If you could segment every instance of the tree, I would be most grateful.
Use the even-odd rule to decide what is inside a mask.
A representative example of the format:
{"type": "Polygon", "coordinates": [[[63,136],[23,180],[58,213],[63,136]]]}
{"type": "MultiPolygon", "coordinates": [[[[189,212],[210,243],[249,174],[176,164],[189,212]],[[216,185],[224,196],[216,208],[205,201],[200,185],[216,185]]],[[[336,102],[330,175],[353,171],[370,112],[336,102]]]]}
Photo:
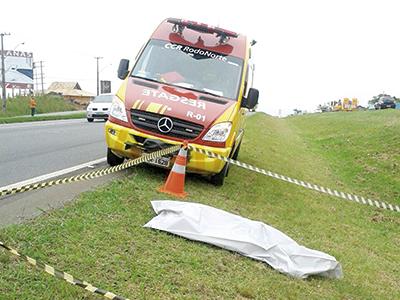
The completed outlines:
{"type": "Polygon", "coordinates": [[[294,110],[294,115],[298,115],[302,113],[302,111],[298,109],[294,109],[293,112],[294,110]]]}
{"type": "Polygon", "coordinates": [[[396,102],[400,102],[399,99],[400,101],[400,99],[393,96],[393,97],[387,94],[383,93],[380,94],[376,96],[373,96],[373,98],[367,102],[370,104],[374,104],[378,102],[381,98],[382,97],[387,97],[391,98],[396,102]]]}

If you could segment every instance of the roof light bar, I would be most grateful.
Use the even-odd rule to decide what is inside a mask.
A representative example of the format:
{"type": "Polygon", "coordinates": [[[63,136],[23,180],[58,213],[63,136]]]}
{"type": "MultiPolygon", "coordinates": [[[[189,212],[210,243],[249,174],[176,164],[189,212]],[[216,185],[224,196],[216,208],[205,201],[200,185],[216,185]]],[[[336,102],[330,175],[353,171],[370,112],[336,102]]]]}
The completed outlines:
{"type": "Polygon", "coordinates": [[[231,37],[236,38],[240,35],[236,33],[225,29],[223,29],[218,27],[210,26],[206,24],[187,20],[172,18],[167,18],[167,22],[174,24],[173,29],[174,33],[182,34],[184,28],[188,28],[199,32],[211,34],[216,34],[216,36],[220,38],[219,42],[222,44],[227,42],[231,37]]]}

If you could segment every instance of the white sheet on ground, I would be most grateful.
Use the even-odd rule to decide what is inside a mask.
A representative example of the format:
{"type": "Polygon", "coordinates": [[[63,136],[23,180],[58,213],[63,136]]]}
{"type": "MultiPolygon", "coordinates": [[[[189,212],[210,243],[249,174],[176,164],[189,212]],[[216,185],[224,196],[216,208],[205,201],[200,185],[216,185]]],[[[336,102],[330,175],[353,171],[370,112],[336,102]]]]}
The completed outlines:
{"type": "Polygon", "coordinates": [[[341,264],[333,257],[325,253],[307,248],[298,244],[293,240],[278,230],[261,222],[250,220],[228,212],[208,206],[196,203],[164,200],[151,202],[153,208],[157,215],[143,227],[147,227],[169,232],[193,240],[200,241],[218,246],[264,262],[280,272],[299,278],[306,278],[311,275],[318,275],[333,278],[342,278],[341,264]]]}

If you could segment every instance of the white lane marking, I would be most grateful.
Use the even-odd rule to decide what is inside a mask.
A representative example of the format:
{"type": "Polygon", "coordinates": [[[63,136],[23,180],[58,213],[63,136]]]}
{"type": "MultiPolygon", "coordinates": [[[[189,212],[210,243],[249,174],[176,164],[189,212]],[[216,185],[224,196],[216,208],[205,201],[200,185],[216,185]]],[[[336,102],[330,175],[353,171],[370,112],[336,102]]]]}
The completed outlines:
{"type": "Polygon", "coordinates": [[[88,162],[68,168],[46,174],[26,180],[9,185],[1,187],[0,186],[0,190],[5,190],[14,188],[18,188],[25,185],[34,184],[38,182],[47,180],[51,178],[57,177],[74,171],[82,169],[86,167],[92,167],[92,165],[101,163],[106,161],[105,157],[99,159],[88,162]]]}

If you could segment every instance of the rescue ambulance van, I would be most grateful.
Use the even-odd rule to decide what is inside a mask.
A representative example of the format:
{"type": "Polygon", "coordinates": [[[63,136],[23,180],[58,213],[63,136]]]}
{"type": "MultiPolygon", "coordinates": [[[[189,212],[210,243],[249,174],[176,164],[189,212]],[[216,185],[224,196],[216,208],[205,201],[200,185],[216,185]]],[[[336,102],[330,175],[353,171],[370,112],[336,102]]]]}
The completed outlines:
{"type": "MultiPolygon", "coordinates": [[[[124,80],[113,100],[105,130],[108,149],[107,160],[110,165],[119,165],[127,158],[135,158],[148,153],[187,141],[193,146],[214,152],[226,157],[237,158],[243,137],[246,112],[257,105],[259,92],[252,88],[254,66],[250,63],[251,47],[256,41],[249,42],[246,36],[217,27],[191,21],[169,18],[160,24],[147,43],[141,50],[131,68],[127,59],[121,59],[118,71],[118,77],[124,80]]],[[[189,150],[186,171],[210,176],[212,182],[217,185],[222,185],[229,169],[229,163],[189,150]]],[[[175,155],[153,159],[151,164],[167,168],[172,168],[175,155]]]]}

